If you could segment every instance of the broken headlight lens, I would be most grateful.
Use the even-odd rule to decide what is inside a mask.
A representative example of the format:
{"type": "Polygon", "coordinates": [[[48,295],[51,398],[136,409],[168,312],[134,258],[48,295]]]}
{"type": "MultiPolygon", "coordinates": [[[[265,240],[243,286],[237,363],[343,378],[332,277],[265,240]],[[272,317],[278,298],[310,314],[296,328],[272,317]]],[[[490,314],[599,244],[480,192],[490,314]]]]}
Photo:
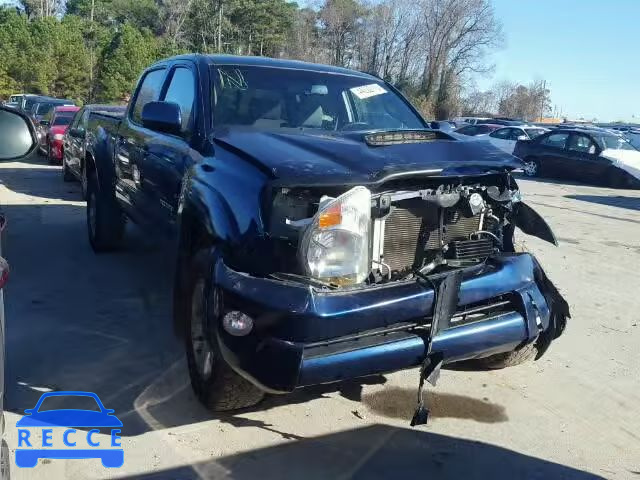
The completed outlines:
{"type": "Polygon", "coordinates": [[[361,283],[368,277],[370,270],[369,235],[371,216],[371,193],[367,188],[360,186],[352,189],[337,198],[323,200],[317,213],[306,231],[301,244],[301,255],[304,267],[310,276],[325,282],[340,285],[347,285],[361,283]]]}

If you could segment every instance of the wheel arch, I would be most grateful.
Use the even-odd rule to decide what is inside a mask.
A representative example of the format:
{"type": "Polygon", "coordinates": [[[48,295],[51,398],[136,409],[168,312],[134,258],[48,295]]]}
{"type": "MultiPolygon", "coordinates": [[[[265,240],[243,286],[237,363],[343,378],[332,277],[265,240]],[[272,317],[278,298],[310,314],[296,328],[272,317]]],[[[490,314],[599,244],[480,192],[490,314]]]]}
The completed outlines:
{"type": "Polygon", "coordinates": [[[183,336],[187,313],[185,309],[189,308],[189,302],[185,297],[188,284],[188,269],[194,255],[204,249],[219,249],[220,254],[225,251],[229,241],[231,242],[234,222],[230,217],[231,213],[227,205],[216,195],[207,196],[205,201],[202,197],[198,197],[198,201],[194,201],[193,192],[181,196],[182,200],[178,210],[178,216],[177,253],[173,295],[173,325],[174,333],[179,337],[183,336]]]}

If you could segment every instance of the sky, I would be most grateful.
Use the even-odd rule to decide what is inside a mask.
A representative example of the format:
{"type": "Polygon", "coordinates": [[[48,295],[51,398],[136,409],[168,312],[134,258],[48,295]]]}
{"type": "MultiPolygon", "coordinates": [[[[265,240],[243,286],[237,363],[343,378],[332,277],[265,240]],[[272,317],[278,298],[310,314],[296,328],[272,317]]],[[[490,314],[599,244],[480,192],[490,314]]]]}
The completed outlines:
{"type": "MultiPolygon", "coordinates": [[[[551,92],[552,103],[563,115],[572,119],[582,118],[603,121],[640,121],[640,0],[493,0],[496,17],[503,25],[505,43],[501,49],[490,55],[488,61],[496,65],[492,73],[475,79],[479,88],[486,89],[497,81],[508,80],[525,84],[536,79],[545,79],[551,92]]],[[[316,4],[314,0],[298,0],[299,5],[316,4]]],[[[11,3],[7,0],[0,0],[0,4],[11,3]]]]}
{"type": "Polygon", "coordinates": [[[493,0],[496,17],[503,25],[505,46],[490,57],[496,68],[489,77],[477,79],[478,88],[489,88],[494,81],[509,80],[525,84],[535,79],[545,79],[551,92],[551,102],[569,118],[596,118],[600,121],[640,121],[640,0],[493,0]]]}

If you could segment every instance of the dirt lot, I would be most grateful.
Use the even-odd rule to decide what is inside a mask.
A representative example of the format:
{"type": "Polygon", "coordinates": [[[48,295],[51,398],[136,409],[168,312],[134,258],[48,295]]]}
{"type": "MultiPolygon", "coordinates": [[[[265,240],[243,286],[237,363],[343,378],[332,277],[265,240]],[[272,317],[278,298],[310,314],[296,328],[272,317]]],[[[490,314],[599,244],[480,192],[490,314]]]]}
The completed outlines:
{"type": "Polygon", "coordinates": [[[98,460],[50,460],[29,471],[12,466],[14,478],[96,478],[100,477],[157,478],[280,478],[284,477],[327,478],[591,478],[640,479],[640,195],[640,191],[627,191],[536,181],[520,181],[527,201],[548,219],[560,239],[560,249],[530,239],[528,243],[569,300],[574,315],[566,333],[539,362],[494,372],[444,371],[439,384],[428,396],[435,417],[429,426],[410,430],[408,424],[414,406],[418,375],[414,370],[352,383],[308,389],[289,396],[270,398],[256,408],[233,415],[213,415],[202,408],[191,394],[181,345],[172,335],[170,320],[171,248],[150,244],[133,226],[128,230],[125,251],[96,257],[87,244],[84,207],[78,185],[63,183],[60,168],[48,166],[37,158],[28,163],[0,163],[0,204],[10,220],[3,247],[13,269],[5,297],[7,326],[6,437],[12,453],[17,445],[16,423],[24,409],[33,407],[44,390],[83,390],[96,392],[123,422],[124,467],[116,470],[105,470],[98,460]]]}

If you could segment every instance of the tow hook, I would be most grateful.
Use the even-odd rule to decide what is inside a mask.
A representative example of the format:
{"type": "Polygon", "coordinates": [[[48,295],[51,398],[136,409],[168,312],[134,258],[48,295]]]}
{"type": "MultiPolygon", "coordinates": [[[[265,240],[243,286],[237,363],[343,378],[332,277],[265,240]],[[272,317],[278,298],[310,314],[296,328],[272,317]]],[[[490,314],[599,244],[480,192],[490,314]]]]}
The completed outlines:
{"type": "Polygon", "coordinates": [[[428,423],[430,412],[424,401],[423,393],[426,381],[435,387],[439,377],[444,358],[441,352],[432,352],[432,341],[440,331],[448,328],[452,317],[457,308],[462,277],[461,271],[456,270],[443,277],[431,278],[423,274],[417,274],[418,282],[425,282],[433,288],[434,294],[432,322],[426,341],[426,355],[420,370],[419,382],[417,396],[417,406],[410,424],[411,426],[424,425],[428,423]]]}
{"type": "Polygon", "coordinates": [[[428,423],[430,413],[429,409],[425,406],[423,394],[425,380],[435,387],[440,374],[441,367],[443,363],[443,359],[442,354],[437,353],[426,357],[421,367],[418,390],[418,404],[410,424],[413,427],[417,425],[424,425],[428,423]]]}

